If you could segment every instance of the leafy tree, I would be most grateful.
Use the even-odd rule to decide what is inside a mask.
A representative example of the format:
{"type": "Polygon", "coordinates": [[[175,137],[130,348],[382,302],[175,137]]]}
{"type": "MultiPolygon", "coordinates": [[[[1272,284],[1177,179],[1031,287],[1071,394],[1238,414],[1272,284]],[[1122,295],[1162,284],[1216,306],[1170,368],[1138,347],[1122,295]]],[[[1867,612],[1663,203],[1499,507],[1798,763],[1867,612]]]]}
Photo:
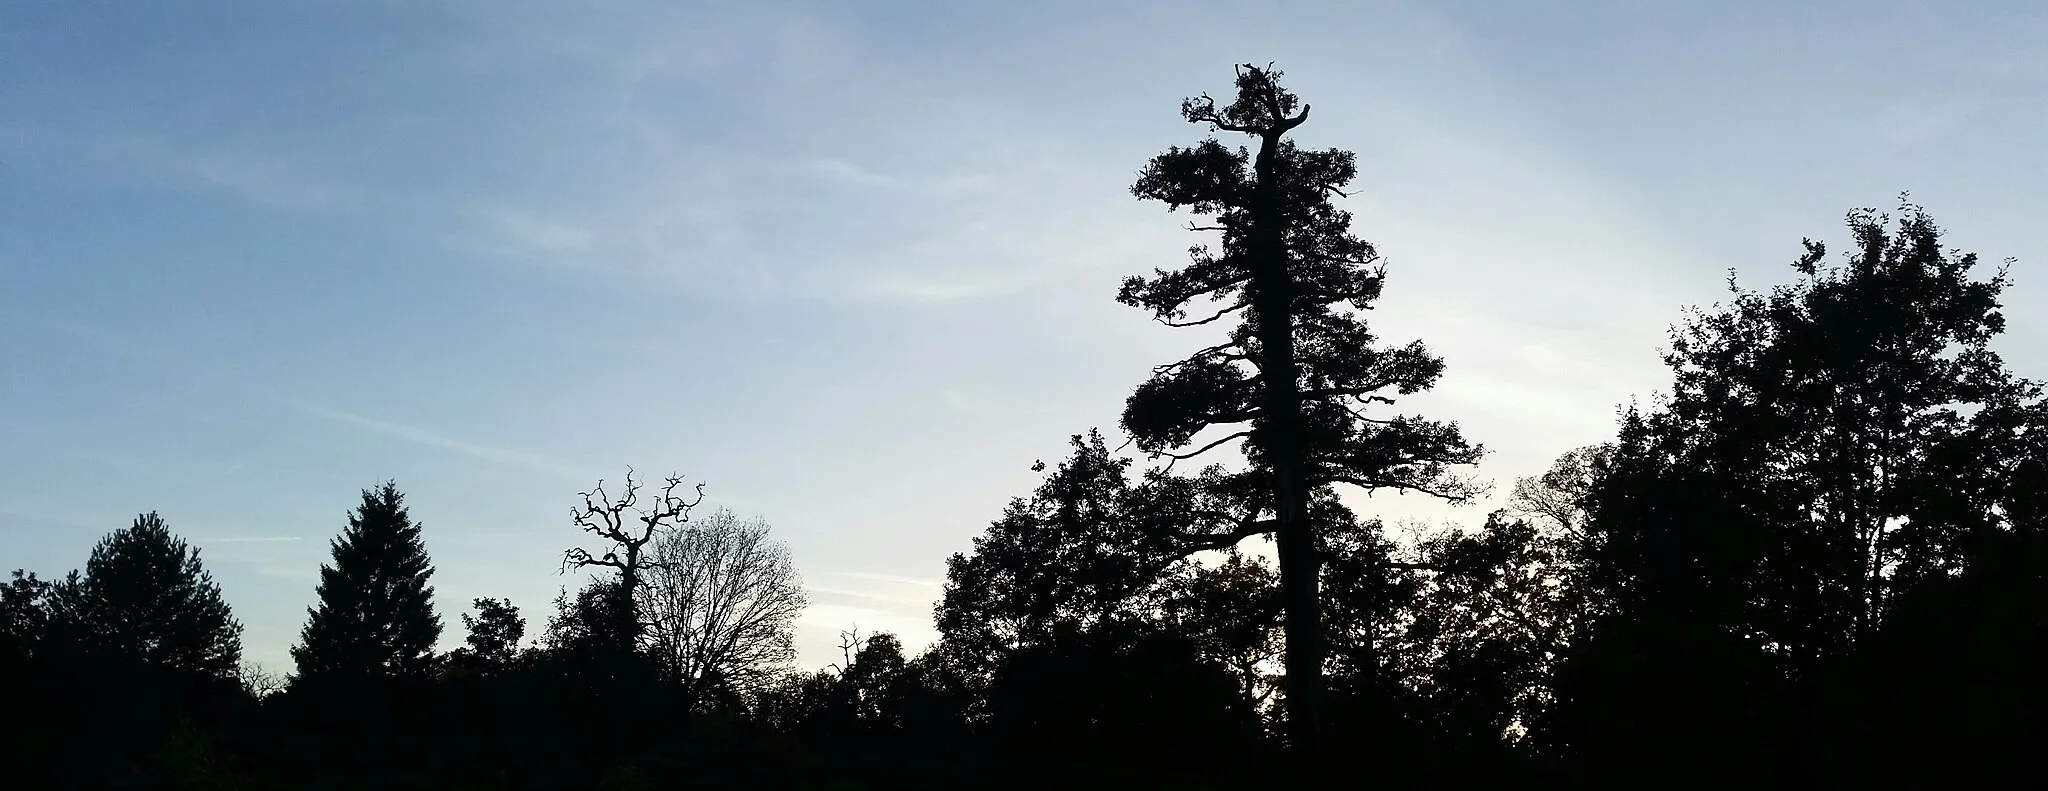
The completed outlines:
{"type": "Polygon", "coordinates": [[[1542,716],[1550,694],[1550,668],[1571,638],[1576,621],[1567,567],[1557,559],[1553,535],[1535,523],[1496,512],[1478,532],[1453,531],[1430,539],[1419,548],[1428,570],[1421,574],[1397,643],[1402,666],[1397,674],[1418,699],[1419,723],[1433,734],[1464,746],[1467,751],[1499,748],[1512,733],[1515,740],[1542,716]]]}
{"type": "Polygon", "coordinates": [[[1201,655],[1228,667],[1238,678],[1240,695],[1254,706],[1263,706],[1277,689],[1278,678],[1274,671],[1281,656],[1280,614],[1277,578],[1272,566],[1264,560],[1233,550],[1218,564],[1195,567],[1164,581],[1164,616],[1173,630],[1190,638],[1201,655]]]}
{"type": "Polygon", "coordinates": [[[474,616],[464,613],[461,617],[467,631],[466,646],[455,651],[450,659],[456,666],[475,672],[490,673],[501,672],[511,667],[518,658],[520,643],[525,634],[526,624],[517,607],[508,600],[478,598],[473,600],[474,616]]]}
{"type": "MultiPolygon", "coordinates": [[[[153,666],[222,679],[236,676],[241,656],[241,624],[235,620],[216,583],[202,565],[198,550],[172,534],[157,512],[139,515],[130,527],[107,535],[92,551],[82,575],[75,571],[53,590],[56,614],[68,636],[96,655],[136,660],[153,666]]],[[[32,583],[20,592],[32,593],[32,583]]]]}
{"type": "Polygon", "coordinates": [[[2009,603],[2003,628],[2016,635],[2038,635],[2043,609],[2025,574],[2001,578],[2007,558],[2026,555],[2043,428],[2040,387],[2011,375],[1988,343],[2005,327],[1998,300],[2007,278],[1976,279],[1977,258],[1942,248],[1939,229],[1918,206],[1905,205],[1898,220],[1865,209],[1848,215],[1856,245],[1840,264],[1828,264],[1824,245],[1808,240],[1793,283],[1764,293],[1736,288],[1730,304],[1694,313],[1674,331],[1666,361],[1675,374],[1672,394],[1654,410],[1629,409],[1610,455],[1584,497],[1581,579],[1598,607],[1587,638],[1575,646],[1560,681],[1567,706],[1553,739],[1575,746],[1589,764],[1659,763],[1732,779],[1760,764],[1778,767],[1788,780],[1812,780],[1828,754],[1865,754],[1866,746],[1842,741],[1869,722],[1887,722],[1882,730],[1924,733],[1924,718],[1899,719],[1895,709],[1858,710],[1920,683],[1910,676],[1866,672],[1909,621],[1927,626],[1971,612],[1949,595],[1982,584],[1976,601],[2009,603]],[[1644,730],[1652,721],[1681,721],[1681,729],[1644,730]]]}
{"type": "Polygon", "coordinates": [[[795,656],[793,628],[807,602],[804,590],[787,546],[770,538],[768,524],[761,519],[744,520],[721,508],[705,521],[656,535],[637,596],[644,625],[642,640],[668,677],[682,686],[685,699],[693,701],[710,692],[749,696],[785,669],[795,656]]]}
{"type": "Polygon", "coordinates": [[[840,633],[842,661],[819,673],[798,675],[794,686],[786,688],[785,697],[803,700],[808,709],[805,715],[812,727],[834,738],[845,739],[859,732],[901,728],[899,697],[910,665],[904,656],[900,639],[888,632],[875,632],[863,640],[856,629],[840,633]]]}
{"type": "MultiPolygon", "coordinates": [[[[1120,619],[1135,617],[1153,591],[1148,569],[1165,553],[1133,513],[1133,489],[1126,473],[1131,461],[1113,456],[1099,432],[1071,437],[1074,453],[1051,472],[1030,497],[1012,500],[1001,518],[974,540],[973,551],[950,556],[943,596],[934,613],[943,639],[940,648],[960,670],[982,681],[1005,653],[1049,641],[1057,634],[1085,630],[1120,619]]],[[[1033,470],[1044,472],[1047,467],[1041,462],[1033,470]]]]}
{"type": "Polygon", "coordinates": [[[1414,549],[1418,562],[1394,565],[1410,571],[1406,595],[1385,597],[1405,604],[1398,631],[1387,637],[1400,665],[1390,673],[1422,699],[1420,720],[1432,731],[1472,749],[1499,741],[1504,734],[1526,749],[1528,732],[1544,725],[1555,697],[1555,667],[1582,633],[1598,602],[1589,596],[1580,563],[1587,549],[1582,500],[1597,479],[1609,449],[1596,445],[1566,453],[1542,476],[1517,480],[1507,508],[1492,514],[1478,531],[1453,530],[1425,539],[1414,549]]]}
{"type": "Polygon", "coordinates": [[[47,635],[52,614],[53,583],[38,578],[34,573],[16,569],[9,584],[0,587],[0,661],[10,662],[26,660],[36,655],[47,635]]]}
{"type": "Polygon", "coordinates": [[[442,624],[434,609],[429,581],[434,571],[421,536],[421,526],[413,521],[394,482],[387,482],[375,489],[362,490],[362,503],[349,515],[347,528],[331,543],[332,565],[323,564],[317,591],[320,604],[308,610],[308,621],[291,652],[301,678],[323,677],[422,676],[432,669],[442,624]]]}
{"type": "Polygon", "coordinates": [[[1125,280],[1118,299],[1174,327],[1229,321],[1224,340],[1159,369],[1128,400],[1123,423],[1141,449],[1182,459],[1238,442],[1251,468],[1240,473],[1208,475],[1204,486],[1220,493],[1223,508],[1195,512],[1193,549],[1226,546],[1248,535],[1271,532],[1277,540],[1286,634],[1286,706],[1297,743],[1314,745],[1323,687],[1317,528],[1311,512],[1316,492],[1339,482],[1368,490],[1397,489],[1462,501],[1474,491],[1451,470],[1478,460],[1481,450],[1465,441],[1455,425],[1406,416],[1368,417],[1365,408],[1432,387],[1444,365],[1418,342],[1382,347],[1360,315],[1380,297],[1384,272],[1376,249],[1350,232],[1350,215],[1331,202],[1355,176],[1354,154],[1340,150],[1304,150],[1285,137],[1308,120],[1309,107],[1279,85],[1280,71],[1246,65],[1238,68],[1236,98],[1222,107],[1206,95],[1182,103],[1187,121],[1256,139],[1257,151],[1228,147],[1212,138],[1189,148],[1172,147],[1147,164],[1133,188],[1134,195],[1212,218],[1192,230],[1221,232],[1220,247],[1195,246],[1187,267],[1125,280]]]}
{"type": "Polygon", "coordinates": [[[565,588],[554,601],[555,611],[546,624],[540,643],[545,650],[557,653],[584,651],[603,646],[611,646],[629,652],[633,650],[630,635],[619,632],[617,628],[622,619],[613,609],[624,598],[617,593],[617,580],[600,577],[590,581],[572,597],[565,588]]]}

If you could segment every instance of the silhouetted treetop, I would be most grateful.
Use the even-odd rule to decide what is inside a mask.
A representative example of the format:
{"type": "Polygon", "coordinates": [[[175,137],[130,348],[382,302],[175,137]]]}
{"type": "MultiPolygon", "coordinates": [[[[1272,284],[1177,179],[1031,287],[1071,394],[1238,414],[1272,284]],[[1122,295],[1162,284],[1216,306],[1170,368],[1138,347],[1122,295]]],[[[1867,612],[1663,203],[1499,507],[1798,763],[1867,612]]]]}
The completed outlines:
{"type": "Polygon", "coordinates": [[[477,598],[471,603],[477,614],[462,613],[461,618],[467,631],[465,647],[456,650],[450,658],[454,665],[472,672],[495,673],[509,669],[518,659],[520,643],[525,635],[526,624],[517,607],[508,600],[477,598]]]}
{"type": "Polygon", "coordinates": [[[0,661],[28,659],[36,654],[49,630],[53,607],[53,583],[40,579],[32,572],[16,569],[8,583],[0,588],[0,661]]]}
{"type": "Polygon", "coordinates": [[[201,564],[199,551],[171,533],[166,522],[155,512],[139,515],[130,527],[107,535],[92,551],[82,576],[75,571],[55,588],[55,605],[67,637],[81,642],[86,649],[103,655],[125,657],[161,667],[226,679],[235,676],[240,665],[242,625],[234,619],[215,582],[201,564]]]}
{"type": "Polygon", "coordinates": [[[1317,491],[1335,484],[1418,492],[1460,502],[1478,490],[1455,470],[1479,460],[1482,450],[1466,442],[1456,425],[1404,415],[1374,416],[1370,411],[1432,386],[1445,368],[1420,342],[1383,346],[1362,316],[1381,295],[1385,271],[1375,247],[1351,233],[1351,215],[1331,203],[1356,175],[1355,156],[1346,150],[1305,150],[1284,136],[1307,120],[1308,107],[1281,86],[1277,69],[1239,66],[1234,100],[1220,108],[1207,94],[1182,103],[1187,121],[1256,139],[1256,149],[1228,147],[1213,138],[1154,156],[1131,189],[1135,196],[1207,217],[1189,230],[1218,234],[1216,244],[1193,246],[1186,266],[1125,279],[1117,299],[1177,328],[1224,322],[1224,340],[1160,367],[1127,400],[1122,423],[1141,450],[1179,462],[1231,445],[1239,448],[1251,468],[1231,474],[1212,467],[1193,479],[1172,479],[1155,470],[1147,487],[1168,500],[1206,502],[1181,514],[1193,520],[1174,531],[1199,537],[1189,548],[1216,548],[1253,534],[1273,533],[1278,542],[1287,631],[1288,703],[1297,743],[1315,742],[1321,685],[1317,528],[1310,508],[1317,491]]]}
{"type": "Polygon", "coordinates": [[[331,543],[332,565],[323,564],[317,591],[320,602],[308,612],[300,643],[291,650],[300,676],[419,676],[431,671],[442,624],[434,609],[429,581],[434,571],[421,536],[421,526],[413,521],[393,481],[361,492],[362,502],[349,516],[347,528],[331,543]]]}
{"type": "Polygon", "coordinates": [[[748,696],[765,687],[795,659],[793,627],[808,601],[788,547],[770,536],[770,525],[763,519],[742,519],[724,508],[708,517],[656,535],[649,550],[638,596],[638,613],[643,622],[642,643],[663,673],[682,686],[685,699],[693,702],[712,694],[748,696]]]}
{"type": "Polygon", "coordinates": [[[1070,438],[1074,453],[1050,472],[1030,497],[1012,500],[1001,518],[974,540],[973,550],[950,557],[944,594],[935,611],[938,628],[951,642],[948,648],[971,651],[987,660],[1004,651],[1044,642],[1063,629],[1084,629],[1105,620],[1128,615],[1133,602],[1154,584],[1159,562],[1169,557],[1133,517],[1128,468],[1131,462],[1113,455],[1098,431],[1070,438]]]}
{"type": "Polygon", "coordinates": [[[591,490],[579,493],[580,504],[571,509],[572,522],[581,532],[590,533],[602,542],[596,553],[580,546],[565,550],[561,570],[599,568],[616,571],[618,584],[600,589],[621,598],[603,609],[619,621],[608,629],[630,644],[636,643],[645,624],[638,612],[645,573],[662,563],[652,556],[651,546],[661,535],[681,529],[689,522],[691,510],[704,500],[704,483],[695,484],[688,495],[682,494],[683,480],[678,474],[665,477],[659,493],[642,502],[642,485],[629,467],[621,492],[616,497],[608,492],[602,479],[591,490]]]}
{"type": "MultiPolygon", "coordinates": [[[[1866,209],[1848,214],[1854,244],[1838,262],[1812,239],[1793,264],[1796,281],[1763,292],[1731,286],[1728,303],[1690,312],[1670,336],[1671,395],[1653,407],[1625,410],[1617,440],[1581,468],[1556,475],[1574,494],[1529,504],[1574,529],[1565,550],[1572,583],[1588,602],[1580,634],[1558,670],[1553,726],[1538,735],[1548,748],[1626,774],[1654,764],[1729,780],[1768,760],[1784,782],[1811,782],[1842,751],[1877,757],[1905,733],[1945,741],[1926,724],[1950,718],[1990,725],[1982,708],[2024,694],[2037,674],[2008,669],[2005,658],[2048,635],[2039,563],[2048,557],[2029,535],[2044,431],[2041,387],[2011,374],[1988,344],[2005,326],[1998,299],[2008,283],[2003,270],[1980,278],[1977,257],[1942,247],[1940,230],[1919,207],[1906,203],[1895,218],[1866,209]],[[1646,739],[1649,722],[1682,721],[1683,727],[1646,739]],[[2013,558],[2038,570],[2013,574],[2013,558]]],[[[1991,729],[1971,737],[1986,748],[2025,730],[1991,729]]]]}

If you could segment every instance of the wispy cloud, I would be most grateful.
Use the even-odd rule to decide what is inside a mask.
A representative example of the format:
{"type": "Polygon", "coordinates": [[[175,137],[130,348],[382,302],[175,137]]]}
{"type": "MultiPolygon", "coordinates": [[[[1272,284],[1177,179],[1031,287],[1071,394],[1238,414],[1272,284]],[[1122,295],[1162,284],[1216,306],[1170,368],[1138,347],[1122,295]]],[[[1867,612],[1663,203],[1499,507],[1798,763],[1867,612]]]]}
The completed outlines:
{"type": "Polygon", "coordinates": [[[878,582],[935,589],[943,585],[943,581],[936,579],[868,572],[846,571],[822,573],[822,577],[878,582]]]}
{"type": "Polygon", "coordinates": [[[844,607],[899,614],[914,614],[926,611],[931,605],[931,596],[893,596],[831,588],[807,586],[809,593],[829,604],[844,607]]]}
{"type": "Polygon", "coordinates": [[[943,196],[951,196],[986,188],[995,182],[986,174],[976,174],[927,178],[913,178],[884,173],[846,160],[829,158],[812,161],[811,168],[814,172],[830,180],[862,186],[943,196]]]}
{"type": "Polygon", "coordinates": [[[308,413],[325,419],[416,444],[437,448],[496,463],[565,475],[582,480],[594,479],[597,474],[538,455],[480,444],[449,437],[426,429],[389,422],[322,407],[310,406],[304,408],[308,413]]]}
{"type": "Polygon", "coordinates": [[[192,539],[198,543],[214,544],[225,543],[260,543],[293,542],[303,540],[302,536],[232,536],[228,537],[205,537],[192,539]]]}
{"type": "Polygon", "coordinates": [[[503,252],[549,255],[588,250],[596,237],[589,228],[557,219],[539,216],[524,211],[495,210],[478,213],[481,221],[496,232],[504,243],[503,252]]]}
{"type": "Polygon", "coordinates": [[[260,208],[296,211],[325,211],[362,208],[383,199],[307,166],[315,158],[306,152],[284,155],[197,146],[149,131],[97,131],[81,134],[71,130],[28,125],[0,126],[0,157],[34,158],[119,182],[180,190],[201,190],[222,193],[260,208]]]}
{"type": "Polygon", "coordinates": [[[942,587],[940,580],[867,572],[826,572],[816,576],[821,580],[832,580],[839,584],[812,584],[805,587],[824,605],[899,615],[920,615],[928,610],[942,587]]]}
{"type": "Polygon", "coordinates": [[[1057,411],[1050,406],[1022,407],[994,403],[967,395],[962,390],[955,388],[944,388],[940,394],[941,399],[950,407],[964,414],[979,417],[1037,417],[1051,415],[1057,411]]]}
{"type": "Polygon", "coordinates": [[[318,180],[281,162],[242,155],[227,155],[215,153],[189,157],[180,163],[177,168],[202,183],[225,191],[260,207],[289,210],[330,210],[356,207],[364,203],[364,196],[354,190],[318,180]]]}

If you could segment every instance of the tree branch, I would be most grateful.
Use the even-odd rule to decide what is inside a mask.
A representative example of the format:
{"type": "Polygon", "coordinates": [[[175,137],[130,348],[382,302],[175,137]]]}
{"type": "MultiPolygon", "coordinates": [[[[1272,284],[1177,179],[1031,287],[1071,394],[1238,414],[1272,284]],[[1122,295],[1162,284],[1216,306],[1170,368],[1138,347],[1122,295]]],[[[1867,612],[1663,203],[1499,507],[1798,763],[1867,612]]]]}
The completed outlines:
{"type": "Polygon", "coordinates": [[[1205,358],[1218,358],[1226,360],[1252,360],[1252,355],[1240,352],[1226,353],[1229,349],[1242,348],[1238,342],[1229,341],[1202,349],[1181,360],[1171,363],[1155,366],[1152,373],[1156,376],[1166,374],[1178,369],[1192,365],[1205,358]]]}
{"type": "Polygon", "coordinates": [[[1230,314],[1243,309],[1249,306],[1249,301],[1241,300],[1236,303],[1217,312],[1206,318],[1193,321],[1178,321],[1162,317],[1154,317],[1158,322],[1168,327],[1181,328],[1210,324],[1230,314]]]}
{"type": "Polygon", "coordinates": [[[1370,490],[1387,489],[1398,491],[1412,491],[1452,502],[1460,502],[1471,499],[1472,493],[1460,493],[1430,485],[1404,481],[1385,480],[1351,475],[1332,475],[1330,476],[1318,476],[1323,483],[1346,483],[1370,490]]]}
{"type": "Polygon", "coordinates": [[[1247,431],[1240,431],[1220,438],[1207,444],[1196,450],[1182,454],[1169,453],[1161,454],[1176,461],[1189,459],[1202,454],[1232,440],[1248,438],[1251,432],[1247,431]]]}

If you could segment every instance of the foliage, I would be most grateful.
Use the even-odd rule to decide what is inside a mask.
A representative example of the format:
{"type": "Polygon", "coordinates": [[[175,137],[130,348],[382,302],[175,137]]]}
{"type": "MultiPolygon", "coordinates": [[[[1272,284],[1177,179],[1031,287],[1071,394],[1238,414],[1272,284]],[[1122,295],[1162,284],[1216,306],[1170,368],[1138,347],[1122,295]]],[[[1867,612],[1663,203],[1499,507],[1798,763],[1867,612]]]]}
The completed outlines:
{"type": "Polygon", "coordinates": [[[0,661],[16,662],[26,660],[34,655],[48,631],[52,606],[52,583],[38,578],[34,573],[16,569],[8,584],[0,587],[0,661]]]}
{"type": "Polygon", "coordinates": [[[519,658],[519,645],[525,634],[526,624],[519,611],[508,599],[476,598],[472,603],[477,615],[463,613],[461,617],[467,632],[464,647],[452,652],[449,658],[451,669],[467,673],[491,674],[504,672],[512,668],[519,658]]]}
{"type": "Polygon", "coordinates": [[[1224,340],[1158,369],[1128,399],[1122,423],[1140,449],[1178,462],[1235,443],[1250,466],[1231,475],[1214,466],[1197,479],[1214,506],[1193,509],[1179,529],[1189,536],[1188,551],[1226,547],[1249,535],[1273,533],[1277,541],[1285,619],[1288,704],[1298,743],[1312,747],[1320,716],[1323,663],[1318,525],[1312,513],[1319,491],[1338,483],[1371,490],[1415,491],[1452,500],[1470,498],[1476,487],[1454,475],[1455,468],[1476,462],[1482,451],[1466,442],[1455,424],[1402,415],[1372,417],[1367,410],[1432,387],[1445,368],[1419,341],[1383,347],[1362,316],[1381,296],[1385,270],[1375,247],[1351,234],[1351,215],[1332,203],[1356,175],[1355,155],[1345,150],[1304,150],[1285,136],[1307,121],[1310,108],[1279,84],[1280,71],[1247,65],[1238,68],[1236,98],[1220,108],[1207,94],[1182,103],[1186,121],[1257,139],[1257,150],[1229,147],[1212,138],[1188,148],[1173,147],[1149,161],[1132,188],[1133,195],[1208,217],[1190,230],[1219,233],[1217,246],[1195,245],[1184,268],[1127,278],[1117,299],[1177,328],[1225,322],[1224,340]]]}
{"type": "MultiPolygon", "coordinates": [[[[1862,754],[1870,742],[1841,738],[1872,719],[1919,733],[1926,726],[1866,707],[1919,683],[1871,675],[1905,630],[1930,627],[1922,607],[1964,588],[1988,585],[2015,550],[2023,557],[2035,528],[2027,522],[2043,427],[2040,386],[2012,376],[1988,344],[2005,326],[1998,302],[2006,276],[1975,279],[1976,256],[1943,249],[1939,230],[1918,207],[1906,205],[1897,222],[1867,209],[1848,216],[1856,245],[1842,263],[1829,265],[1824,245],[1810,240],[1794,267],[1799,280],[1766,293],[1736,289],[1729,305],[1694,313],[1674,331],[1666,361],[1675,374],[1671,396],[1654,410],[1629,409],[1610,455],[1583,499],[1585,539],[1578,552],[1579,578],[1599,604],[1587,639],[1575,648],[1552,750],[1686,766],[1711,753],[1716,763],[1695,766],[1705,776],[1727,776],[1741,766],[1772,765],[1787,779],[1810,781],[1837,755],[1862,754]],[[1641,722],[1678,717],[1698,726],[1646,742],[1641,722]]],[[[2020,635],[2037,633],[2044,606],[2023,592],[2031,573],[2002,579],[2020,635]]]]}
{"type": "MultiPolygon", "coordinates": [[[[93,655],[125,659],[171,670],[227,679],[239,672],[242,625],[234,619],[216,583],[202,565],[198,550],[172,534],[158,513],[140,514],[129,528],[107,535],[92,551],[82,576],[75,571],[52,589],[55,617],[66,638],[93,655]]],[[[35,583],[17,579],[17,586],[27,582],[22,594],[29,594],[35,583]]]]}
{"type": "Polygon", "coordinates": [[[1030,497],[1012,500],[1000,519],[974,541],[973,552],[949,557],[947,581],[934,617],[958,666],[984,680],[996,660],[1007,652],[1049,641],[1055,635],[1138,616],[1149,600],[1152,583],[1145,570],[1165,554],[1132,513],[1134,493],[1127,471],[1131,461],[1112,456],[1099,432],[1070,438],[1074,453],[1053,471],[1030,497]]]}

